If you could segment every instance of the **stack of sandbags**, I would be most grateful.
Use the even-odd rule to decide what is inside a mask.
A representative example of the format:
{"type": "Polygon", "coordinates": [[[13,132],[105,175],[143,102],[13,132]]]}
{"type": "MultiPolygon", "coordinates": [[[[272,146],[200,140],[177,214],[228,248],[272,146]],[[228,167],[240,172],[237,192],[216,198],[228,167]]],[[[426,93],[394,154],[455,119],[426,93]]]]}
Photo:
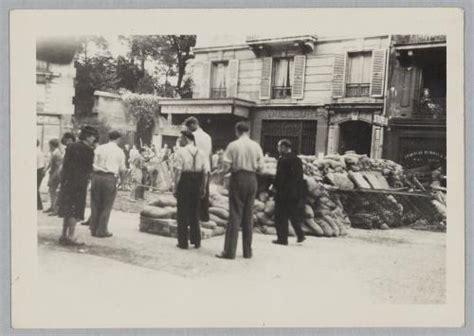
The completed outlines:
{"type": "MultiPolygon", "coordinates": [[[[143,232],[151,233],[169,237],[177,237],[177,224],[176,220],[177,214],[177,199],[171,194],[167,193],[157,194],[154,201],[144,207],[140,213],[140,221],[139,230],[143,232]]],[[[220,226],[219,228],[215,221],[210,220],[208,223],[201,222],[201,237],[204,239],[214,236],[223,234],[224,232],[220,226]]]]}
{"type": "Polygon", "coordinates": [[[210,194],[209,198],[210,208],[209,207],[210,220],[216,223],[217,226],[222,227],[226,227],[228,222],[229,216],[229,209],[228,190],[222,186],[214,185],[210,184],[210,194]]]}

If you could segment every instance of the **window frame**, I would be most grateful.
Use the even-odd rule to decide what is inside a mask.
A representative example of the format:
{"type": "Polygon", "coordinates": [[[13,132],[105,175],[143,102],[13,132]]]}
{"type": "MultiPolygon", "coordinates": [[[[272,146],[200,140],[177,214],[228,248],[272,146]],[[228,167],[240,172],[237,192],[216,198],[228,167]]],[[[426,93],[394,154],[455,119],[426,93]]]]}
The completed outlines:
{"type": "MultiPolygon", "coordinates": [[[[372,76],[373,62],[373,49],[365,49],[361,50],[347,51],[346,56],[345,72],[344,85],[344,98],[366,98],[371,97],[372,76]],[[351,55],[361,55],[363,54],[369,54],[370,60],[368,63],[370,64],[369,70],[369,83],[358,82],[360,83],[349,83],[350,65],[351,55]],[[353,89],[358,90],[358,93],[354,94],[348,94],[351,85],[353,89]],[[362,93],[363,90],[367,92],[362,93]]],[[[361,77],[364,70],[363,68],[361,75],[361,77]]]]}
{"type": "Polygon", "coordinates": [[[211,61],[210,77],[209,94],[209,98],[216,99],[223,98],[227,98],[227,92],[229,85],[228,81],[229,73],[228,75],[229,67],[229,60],[213,60],[215,61],[211,61]],[[218,64],[224,64],[225,66],[225,74],[226,84],[224,88],[213,88],[214,78],[218,64]],[[218,94],[214,93],[218,92],[218,94]]]}
{"type": "Polygon", "coordinates": [[[290,82],[291,85],[283,87],[277,86],[275,84],[275,75],[276,67],[280,60],[284,59],[287,60],[291,60],[291,65],[292,69],[290,69],[290,76],[289,80],[292,81],[294,80],[294,69],[295,63],[294,61],[295,55],[291,55],[287,56],[273,56],[272,59],[271,85],[270,99],[275,100],[285,100],[292,99],[293,89],[293,83],[290,82]],[[275,92],[276,88],[280,88],[280,90],[285,90],[286,92],[284,96],[276,96],[275,92]]]}

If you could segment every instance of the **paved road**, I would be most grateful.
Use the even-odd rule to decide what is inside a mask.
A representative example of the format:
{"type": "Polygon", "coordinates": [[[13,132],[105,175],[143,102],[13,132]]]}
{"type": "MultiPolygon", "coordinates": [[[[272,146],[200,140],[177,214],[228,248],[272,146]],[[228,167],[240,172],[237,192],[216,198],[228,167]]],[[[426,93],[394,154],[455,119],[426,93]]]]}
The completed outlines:
{"type": "Polygon", "coordinates": [[[254,259],[242,259],[240,250],[237,260],[232,261],[216,259],[213,254],[221,251],[223,236],[204,240],[200,250],[178,250],[174,239],[138,232],[138,215],[115,211],[111,218],[112,238],[105,239],[91,238],[86,227],[78,227],[78,236],[88,244],[83,248],[69,248],[58,246],[57,241],[61,225],[60,219],[39,214],[39,283],[42,299],[51,307],[36,316],[38,323],[50,320],[55,325],[69,326],[87,322],[96,326],[115,326],[122,321],[129,323],[129,308],[141,311],[142,319],[137,321],[137,327],[152,324],[182,325],[180,314],[194,316],[204,325],[211,323],[215,325],[281,325],[281,312],[285,311],[288,320],[313,321],[339,306],[373,304],[430,304],[443,303],[445,299],[445,234],[407,229],[380,231],[350,230],[348,236],[335,238],[308,238],[302,246],[292,243],[288,247],[271,245],[272,236],[254,235],[254,259]],[[68,318],[54,319],[55,309],[69,310],[68,318]],[[218,312],[229,312],[224,319],[218,312]]]}

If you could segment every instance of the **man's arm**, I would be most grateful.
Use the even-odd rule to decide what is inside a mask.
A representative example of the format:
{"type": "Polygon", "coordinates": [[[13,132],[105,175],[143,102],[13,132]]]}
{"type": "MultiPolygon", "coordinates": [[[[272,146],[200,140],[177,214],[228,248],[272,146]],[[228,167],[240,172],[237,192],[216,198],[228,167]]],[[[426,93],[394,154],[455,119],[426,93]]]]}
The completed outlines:
{"type": "Polygon", "coordinates": [[[222,167],[221,171],[223,174],[224,175],[231,171],[233,159],[233,149],[232,144],[229,144],[225,151],[223,156],[222,167]]]}

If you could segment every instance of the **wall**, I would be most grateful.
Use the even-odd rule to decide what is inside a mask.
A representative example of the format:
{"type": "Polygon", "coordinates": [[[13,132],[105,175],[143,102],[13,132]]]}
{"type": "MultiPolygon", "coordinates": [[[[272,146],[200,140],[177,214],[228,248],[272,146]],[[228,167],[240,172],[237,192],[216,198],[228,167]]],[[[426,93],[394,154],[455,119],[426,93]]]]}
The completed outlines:
{"type": "Polygon", "coordinates": [[[307,55],[306,59],[304,89],[303,99],[286,99],[282,101],[268,100],[264,101],[259,99],[262,65],[262,58],[257,58],[249,48],[227,50],[205,49],[195,49],[195,58],[193,62],[193,74],[194,85],[193,98],[204,98],[208,96],[208,92],[204,92],[210,75],[210,62],[214,60],[228,60],[239,59],[237,97],[267,105],[281,104],[302,105],[323,105],[332,103],[332,89],[334,58],[335,54],[353,51],[380,49],[387,49],[389,43],[388,36],[373,37],[332,40],[322,39],[316,43],[316,49],[307,55]]]}

